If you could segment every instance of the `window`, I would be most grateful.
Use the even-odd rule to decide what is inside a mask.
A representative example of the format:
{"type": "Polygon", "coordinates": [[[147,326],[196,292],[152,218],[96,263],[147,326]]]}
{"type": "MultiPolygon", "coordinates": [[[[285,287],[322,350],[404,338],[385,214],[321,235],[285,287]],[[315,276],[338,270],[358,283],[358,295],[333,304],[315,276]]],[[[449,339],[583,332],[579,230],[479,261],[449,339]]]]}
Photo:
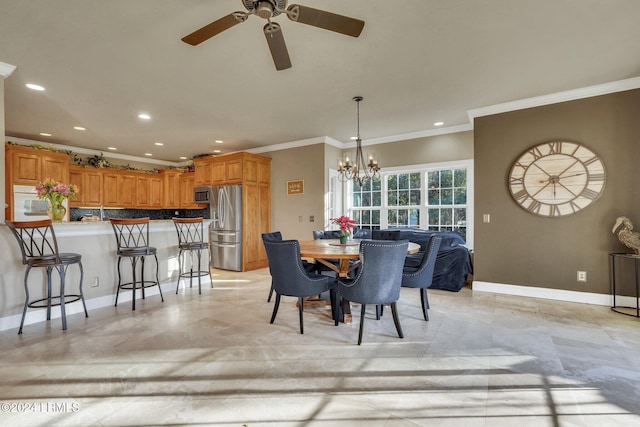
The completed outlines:
{"type": "Polygon", "coordinates": [[[427,206],[428,224],[427,229],[441,231],[456,231],[467,241],[467,168],[458,168],[456,169],[446,169],[430,171],[426,172],[427,180],[427,206]]]}
{"type": "Polygon", "coordinates": [[[415,172],[413,173],[385,174],[387,186],[386,185],[387,203],[387,227],[420,227],[421,189],[421,173],[415,172]]]}
{"type": "Polygon", "coordinates": [[[382,181],[379,177],[372,180],[368,180],[361,186],[351,180],[351,187],[352,189],[350,198],[352,211],[351,217],[356,221],[356,227],[369,229],[380,228],[380,218],[382,203],[382,181]]]}
{"type": "Polygon", "coordinates": [[[473,160],[462,161],[387,169],[381,172],[380,178],[365,183],[361,186],[353,182],[348,183],[346,190],[347,214],[353,218],[358,228],[376,229],[413,227],[439,231],[455,231],[464,238],[468,246],[472,248],[473,200],[473,160]]]}

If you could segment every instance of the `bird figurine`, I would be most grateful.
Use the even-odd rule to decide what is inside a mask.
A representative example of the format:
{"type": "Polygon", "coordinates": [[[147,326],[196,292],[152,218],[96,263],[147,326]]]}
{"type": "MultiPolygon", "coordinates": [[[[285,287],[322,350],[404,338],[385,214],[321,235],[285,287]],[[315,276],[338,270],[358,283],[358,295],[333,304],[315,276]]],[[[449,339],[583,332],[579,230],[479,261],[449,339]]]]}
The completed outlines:
{"type": "Polygon", "coordinates": [[[611,233],[616,233],[616,230],[620,228],[618,232],[618,237],[621,242],[626,246],[634,250],[636,255],[640,255],[640,233],[632,231],[633,230],[633,226],[631,222],[627,217],[622,216],[617,218],[611,233]]]}

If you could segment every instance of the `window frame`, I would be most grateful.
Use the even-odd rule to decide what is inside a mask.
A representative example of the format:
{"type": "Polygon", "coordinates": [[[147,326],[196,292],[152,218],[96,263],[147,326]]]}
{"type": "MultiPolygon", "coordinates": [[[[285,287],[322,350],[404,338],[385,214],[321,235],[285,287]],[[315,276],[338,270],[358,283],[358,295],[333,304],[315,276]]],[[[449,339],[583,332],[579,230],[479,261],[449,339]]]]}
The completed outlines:
{"type": "MultiPolygon", "coordinates": [[[[459,169],[466,169],[466,207],[466,243],[469,248],[473,248],[474,222],[474,184],[473,159],[463,160],[384,168],[380,170],[380,176],[382,183],[382,193],[380,211],[380,229],[388,229],[388,211],[398,209],[399,206],[388,206],[388,183],[387,176],[392,175],[407,174],[419,172],[421,176],[421,189],[422,199],[419,207],[420,215],[418,228],[428,230],[428,201],[427,176],[428,172],[459,169]]],[[[354,211],[359,209],[353,206],[353,184],[351,181],[345,184],[343,204],[349,217],[354,217],[354,211]]],[[[408,205],[407,209],[414,209],[416,205],[408,205]]],[[[437,205],[438,207],[443,206],[460,207],[453,205],[437,205]]],[[[372,209],[368,205],[365,209],[372,209]]]]}

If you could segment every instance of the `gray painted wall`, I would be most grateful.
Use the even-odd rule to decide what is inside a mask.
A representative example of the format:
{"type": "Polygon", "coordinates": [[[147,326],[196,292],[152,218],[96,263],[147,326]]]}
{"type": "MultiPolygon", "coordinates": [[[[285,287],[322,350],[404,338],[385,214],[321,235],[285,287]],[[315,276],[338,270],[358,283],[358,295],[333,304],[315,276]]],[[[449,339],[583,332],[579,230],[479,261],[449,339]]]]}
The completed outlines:
{"type": "Polygon", "coordinates": [[[640,89],[484,117],[476,119],[474,127],[475,212],[474,280],[489,282],[608,294],[609,290],[609,253],[615,251],[628,251],[611,231],[616,218],[621,215],[627,216],[640,227],[640,189],[637,185],[640,155],[640,89]],[[578,142],[588,146],[603,158],[607,172],[607,183],[603,194],[594,204],[571,216],[556,218],[544,218],[528,213],[513,201],[508,191],[507,176],[514,160],[524,151],[534,145],[551,140],[564,140],[578,142]],[[577,282],[575,273],[579,270],[587,271],[587,283],[577,282]],[[485,213],[491,214],[491,223],[485,224],[480,220],[485,213]]]}
{"type": "MultiPolygon", "coordinates": [[[[299,239],[311,239],[313,229],[325,229],[323,224],[325,195],[328,190],[328,179],[329,169],[335,169],[343,151],[329,144],[317,144],[309,146],[271,152],[263,154],[272,158],[271,170],[272,218],[272,229],[282,231],[284,238],[299,239]],[[304,179],[305,183],[305,195],[287,196],[286,191],[286,181],[304,179]],[[308,218],[313,215],[315,220],[312,224],[308,218]],[[301,215],[304,221],[298,220],[301,215]]],[[[407,165],[415,165],[438,162],[469,159],[473,158],[473,133],[469,131],[460,133],[435,136],[363,147],[363,151],[373,148],[383,168],[407,165]]]]}

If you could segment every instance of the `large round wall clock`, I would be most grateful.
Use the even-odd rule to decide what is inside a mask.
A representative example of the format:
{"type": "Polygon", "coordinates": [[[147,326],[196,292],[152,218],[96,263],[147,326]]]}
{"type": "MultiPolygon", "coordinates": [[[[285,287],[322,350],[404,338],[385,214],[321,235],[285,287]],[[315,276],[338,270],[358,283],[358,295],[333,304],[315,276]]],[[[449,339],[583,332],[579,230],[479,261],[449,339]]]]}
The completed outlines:
{"type": "Polygon", "coordinates": [[[604,163],[598,155],[582,144],[564,141],[552,141],[537,145],[529,149],[519,156],[512,166],[509,175],[509,190],[516,203],[526,210],[534,214],[546,217],[560,217],[576,213],[595,202],[603,192],[606,180],[606,173],[604,163]]]}

